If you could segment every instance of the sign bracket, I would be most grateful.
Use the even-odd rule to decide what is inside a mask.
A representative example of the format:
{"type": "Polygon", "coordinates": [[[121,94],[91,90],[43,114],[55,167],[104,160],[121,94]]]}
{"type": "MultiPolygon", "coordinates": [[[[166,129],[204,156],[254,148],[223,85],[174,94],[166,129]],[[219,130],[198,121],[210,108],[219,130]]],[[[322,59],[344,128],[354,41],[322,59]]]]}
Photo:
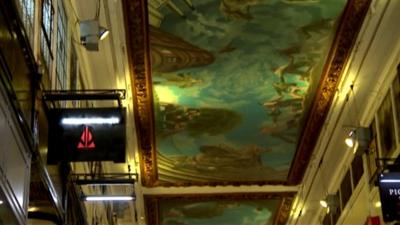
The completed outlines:
{"type": "MultiPolygon", "coordinates": [[[[126,98],[126,89],[94,89],[90,90],[84,89],[86,90],[57,90],[43,91],[43,101],[51,103],[52,108],[56,108],[55,102],[60,101],[78,101],[99,100],[103,101],[108,100],[117,101],[119,107],[122,107],[122,100],[126,98]]],[[[47,109],[50,106],[46,105],[47,109]]]]}
{"type": "Polygon", "coordinates": [[[117,185],[130,184],[134,185],[134,184],[137,180],[138,174],[136,173],[103,173],[96,175],[98,176],[93,176],[93,174],[89,173],[74,173],[76,174],[71,174],[71,181],[72,181],[78,185],[117,185]]]}
{"type": "Polygon", "coordinates": [[[392,172],[400,172],[400,157],[396,158],[377,158],[376,161],[378,168],[382,169],[381,170],[381,172],[387,171],[392,172]]]}

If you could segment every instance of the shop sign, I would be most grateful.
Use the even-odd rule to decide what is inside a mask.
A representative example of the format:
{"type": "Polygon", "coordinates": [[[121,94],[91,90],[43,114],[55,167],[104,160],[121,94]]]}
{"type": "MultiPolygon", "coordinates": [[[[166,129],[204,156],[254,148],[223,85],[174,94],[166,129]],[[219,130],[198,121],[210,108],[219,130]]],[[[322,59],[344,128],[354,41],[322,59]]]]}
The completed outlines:
{"type": "Polygon", "coordinates": [[[68,162],[85,161],[104,161],[125,162],[125,139],[126,134],[125,121],[125,108],[75,108],[71,109],[50,109],[48,116],[49,127],[48,132],[48,154],[47,158],[48,164],[55,164],[62,161],[68,162]]]}
{"type": "Polygon", "coordinates": [[[396,220],[400,220],[400,172],[389,172],[387,173],[383,173],[379,175],[379,188],[381,203],[382,212],[383,218],[385,222],[390,222],[396,220]]]}

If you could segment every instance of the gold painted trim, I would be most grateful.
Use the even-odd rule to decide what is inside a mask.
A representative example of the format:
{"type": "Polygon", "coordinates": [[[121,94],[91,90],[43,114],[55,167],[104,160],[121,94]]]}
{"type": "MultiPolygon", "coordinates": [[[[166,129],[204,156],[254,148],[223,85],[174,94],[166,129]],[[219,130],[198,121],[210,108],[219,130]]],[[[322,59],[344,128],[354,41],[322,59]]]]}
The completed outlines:
{"type": "Polygon", "coordinates": [[[350,56],[351,52],[364,19],[369,7],[371,0],[350,0],[347,5],[341,18],[338,29],[325,65],[317,92],[311,107],[311,109],[297,149],[289,171],[288,180],[288,185],[295,185],[301,182],[315,146],[322,127],[328,113],[344,68],[350,56]]]}
{"type": "Polygon", "coordinates": [[[152,186],[156,181],[158,176],[156,166],[154,127],[153,104],[151,70],[149,54],[149,42],[148,31],[147,0],[124,0],[123,3],[127,49],[130,73],[131,73],[131,79],[133,84],[134,108],[135,121],[137,132],[139,152],[140,152],[141,170],[140,176],[144,186],[152,186]]]}

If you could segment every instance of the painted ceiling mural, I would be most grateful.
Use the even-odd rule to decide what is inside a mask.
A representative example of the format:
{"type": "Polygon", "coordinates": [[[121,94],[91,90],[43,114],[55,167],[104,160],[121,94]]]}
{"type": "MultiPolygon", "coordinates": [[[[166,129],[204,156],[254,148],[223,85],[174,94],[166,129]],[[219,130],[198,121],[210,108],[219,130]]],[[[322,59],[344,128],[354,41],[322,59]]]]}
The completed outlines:
{"type": "Polygon", "coordinates": [[[346,0],[212,0],[190,1],[181,0],[163,1],[149,0],[149,32],[154,103],[157,164],[160,179],[171,182],[188,181],[258,181],[263,180],[286,181],[306,117],[320,78],[325,60],[335,34],[338,22],[346,4],[346,0]]]}
{"type": "Polygon", "coordinates": [[[287,220],[293,198],[289,193],[271,194],[253,193],[251,194],[240,194],[198,195],[164,196],[153,196],[149,195],[145,196],[145,202],[147,215],[147,220],[148,224],[161,225],[181,225],[185,224],[189,225],[257,225],[261,224],[266,225],[283,225],[287,220]]]}
{"type": "Polygon", "coordinates": [[[234,225],[243,225],[241,224],[250,225],[264,224],[268,225],[272,225],[273,215],[278,207],[279,199],[274,200],[244,201],[222,201],[212,200],[201,202],[192,201],[180,202],[172,201],[164,202],[160,205],[161,215],[161,224],[187,224],[200,225],[204,224],[215,225],[227,224],[234,225]]]}

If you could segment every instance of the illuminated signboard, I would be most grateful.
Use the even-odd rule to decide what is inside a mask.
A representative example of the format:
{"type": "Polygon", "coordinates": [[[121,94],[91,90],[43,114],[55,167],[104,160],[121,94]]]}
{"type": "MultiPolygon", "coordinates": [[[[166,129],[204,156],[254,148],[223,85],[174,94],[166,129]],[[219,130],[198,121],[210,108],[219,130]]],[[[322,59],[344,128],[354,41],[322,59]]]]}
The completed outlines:
{"type": "Polygon", "coordinates": [[[51,109],[48,115],[49,120],[48,149],[48,154],[47,158],[48,164],[54,164],[63,161],[67,162],[82,161],[104,161],[125,162],[125,142],[126,138],[125,117],[125,108],[91,108],[87,109],[51,109]]]}
{"type": "Polygon", "coordinates": [[[389,173],[384,173],[379,175],[379,189],[381,202],[382,214],[385,222],[388,222],[396,220],[400,220],[400,172],[391,172],[389,173]]]}

